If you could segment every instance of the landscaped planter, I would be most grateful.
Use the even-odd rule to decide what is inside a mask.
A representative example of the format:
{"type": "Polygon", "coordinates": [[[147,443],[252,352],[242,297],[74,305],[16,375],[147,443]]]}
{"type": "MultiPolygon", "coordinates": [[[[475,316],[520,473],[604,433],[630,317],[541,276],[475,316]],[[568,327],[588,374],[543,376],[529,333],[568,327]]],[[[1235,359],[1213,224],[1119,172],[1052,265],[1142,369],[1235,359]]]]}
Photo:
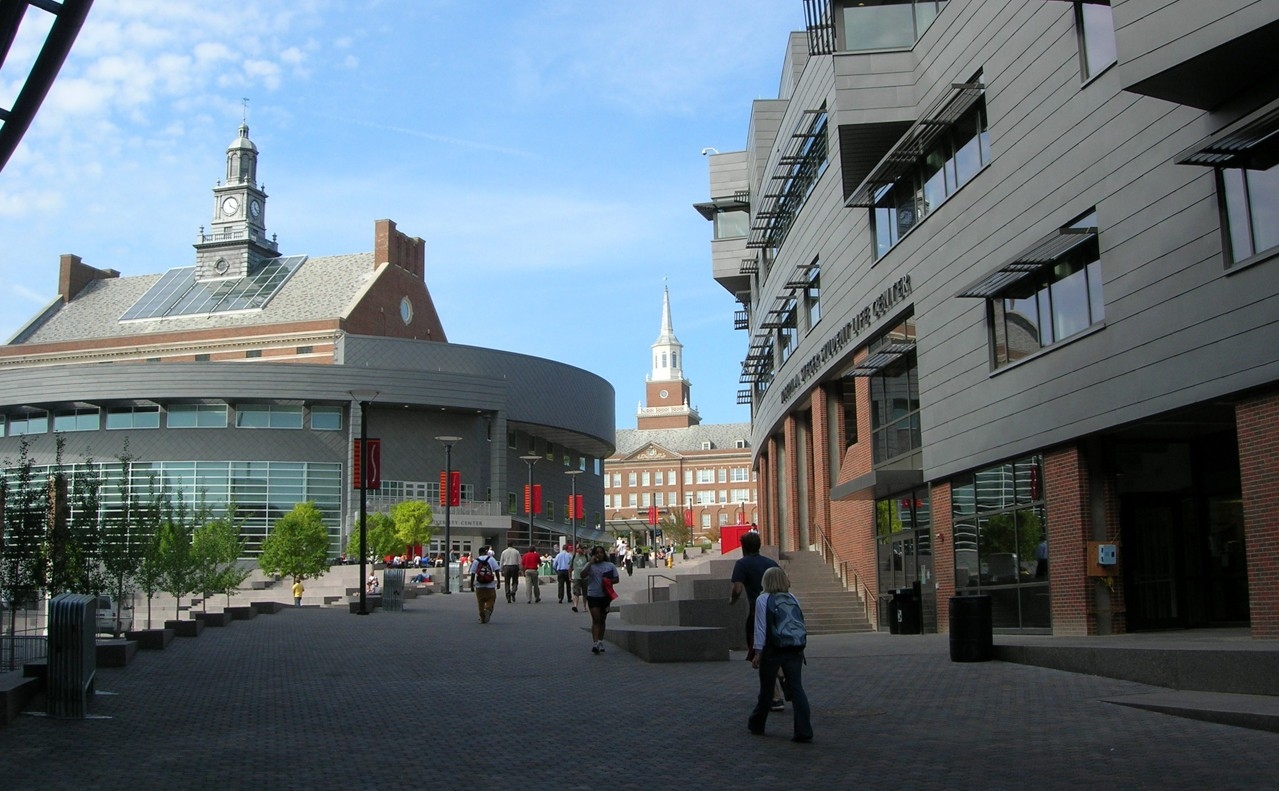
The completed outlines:
{"type": "Polygon", "coordinates": [[[201,620],[170,620],[165,622],[165,629],[174,629],[176,637],[198,637],[205,627],[205,623],[201,620]]]}
{"type": "Polygon", "coordinates": [[[153,629],[139,630],[126,632],[127,639],[137,642],[139,650],[164,650],[175,637],[175,630],[168,628],[162,629],[153,629]]]}

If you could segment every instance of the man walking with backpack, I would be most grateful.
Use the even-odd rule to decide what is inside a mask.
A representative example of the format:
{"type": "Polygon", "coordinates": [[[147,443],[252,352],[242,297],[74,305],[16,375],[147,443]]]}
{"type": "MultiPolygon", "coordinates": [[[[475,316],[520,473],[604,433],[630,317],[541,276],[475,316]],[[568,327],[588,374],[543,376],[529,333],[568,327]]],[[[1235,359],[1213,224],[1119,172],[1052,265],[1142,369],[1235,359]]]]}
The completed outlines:
{"type": "Polygon", "coordinates": [[[791,696],[794,718],[792,741],[803,743],[812,742],[813,734],[810,718],[810,706],[802,684],[802,669],[805,663],[806,631],[802,610],[796,598],[789,592],[790,582],[786,572],[780,566],[765,570],[762,582],[763,590],[756,602],[754,641],[757,651],[751,664],[759,670],[760,689],[755,707],[748,720],[748,730],[754,735],[763,735],[779,670],[783,673],[791,696]]]}
{"type": "Polygon", "coordinates": [[[484,625],[490,621],[495,604],[498,581],[498,565],[491,548],[486,546],[481,548],[471,566],[470,570],[472,587],[476,596],[479,613],[479,622],[484,625]]]}

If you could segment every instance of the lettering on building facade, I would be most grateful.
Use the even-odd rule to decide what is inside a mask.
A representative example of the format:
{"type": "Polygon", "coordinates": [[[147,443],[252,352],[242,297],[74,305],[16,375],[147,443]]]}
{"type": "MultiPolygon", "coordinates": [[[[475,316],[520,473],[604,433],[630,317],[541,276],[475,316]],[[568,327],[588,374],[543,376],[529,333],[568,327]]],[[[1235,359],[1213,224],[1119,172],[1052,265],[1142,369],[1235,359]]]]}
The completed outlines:
{"type": "Polygon", "coordinates": [[[891,312],[893,308],[912,294],[911,276],[905,275],[887,288],[870,303],[866,305],[824,342],[812,356],[802,364],[798,370],[781,389],[781,400],[786,403],[811,378],[825,368],[827,363],[840,355],[846,345],[863,334],[875,323],[891,312]]]}

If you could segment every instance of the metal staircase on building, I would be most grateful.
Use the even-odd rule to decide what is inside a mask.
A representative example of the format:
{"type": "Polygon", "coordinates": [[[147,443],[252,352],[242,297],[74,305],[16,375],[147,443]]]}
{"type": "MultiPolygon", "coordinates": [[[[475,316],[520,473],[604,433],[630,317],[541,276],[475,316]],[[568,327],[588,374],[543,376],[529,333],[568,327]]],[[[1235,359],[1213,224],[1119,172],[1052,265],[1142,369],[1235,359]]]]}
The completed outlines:
{"type": "Polygon", "coordinates": [[[866,616],[865,604],[856,592],[846,590],[835,572],[819,553],[812,551],[789,551],[781,554],[779,561],[791,579],[791,588],[802,606],[808,634],[827,634],[869,632],[875,630],[866,616]]]}

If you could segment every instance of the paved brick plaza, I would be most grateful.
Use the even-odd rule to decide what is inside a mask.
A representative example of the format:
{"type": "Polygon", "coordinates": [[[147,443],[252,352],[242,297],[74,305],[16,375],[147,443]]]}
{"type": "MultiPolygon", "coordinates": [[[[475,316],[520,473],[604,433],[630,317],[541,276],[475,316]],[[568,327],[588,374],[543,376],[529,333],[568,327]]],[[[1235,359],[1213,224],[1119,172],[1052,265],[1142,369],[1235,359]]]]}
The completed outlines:
{"type": "Polygon", "coordinates": [[[167,651],[140,653],[127,669],[99,669],[98,691],[90,712],[110,718],[63,722],[25,716],[0,733],[0,776],[7,791],[114,789],[449,789],[470,787],[544,789],[794,788],[801,789],[1272,788],[1279,735],[1188,720],[1105,703],[1099,699],[1154,691],[1138,684],[1005,663],[951,664],[946,636],[844,635],[812,638],[806,672],[817,740],[808,746],[789,742],[790,712],[770,718],[767,737],[752,737],[744,729],[756,678],[738,653],[732,662],[650,665],[612,647],[602,657],[590,654],[586,617],[555,603],[553,593],[539,605],[499,603],[492,623],[480,626],[469,593],[410,601],[408,612],[355,616],[339,609],[295,608],[173,642],[167,651]]]}

